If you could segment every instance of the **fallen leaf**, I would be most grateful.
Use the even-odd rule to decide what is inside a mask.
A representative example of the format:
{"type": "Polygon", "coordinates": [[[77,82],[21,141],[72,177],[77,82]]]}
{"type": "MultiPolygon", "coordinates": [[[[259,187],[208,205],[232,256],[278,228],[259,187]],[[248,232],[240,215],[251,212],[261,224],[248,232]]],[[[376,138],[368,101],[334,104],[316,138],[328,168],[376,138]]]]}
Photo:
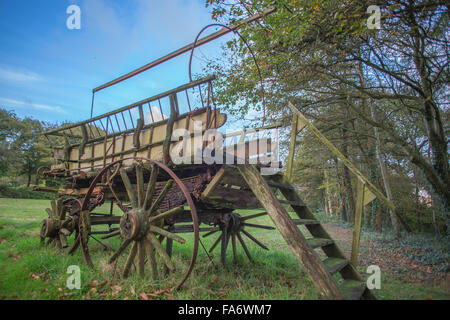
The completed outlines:
{"type": "Polygon", "coordinates": [[[112,286],[111,287],[111,292],[112,290],[111,294],[114,296],[118,294],[118,293],[122,291],[122,288],[120,286],[116,285],[112,286]]]}
{"type": "Polygon", "coordinates": [[[131,286],[130,289],[130,291],[132,295],[136,295],[135,288],[135,286],[131,286]]]}
{"type": "Polygon", "coordinates": [[[97,287],[99,283],[98,282],[97,280],[94,280],[88,283],[89,288],[90,287],[97,287]]]}
{"type": "Polygon", "coordinates": [[[97,289],[95,288],[91,288],[90,291],[91,292],[95,294],[96,292],[97,294],[97,289]]]}
{"type": "Polygon", "coordinates": [[[143,300],[149,300],[149,298],[145,292],[141,292],[140,294],[139,292],[139,297],[143,300]]]}

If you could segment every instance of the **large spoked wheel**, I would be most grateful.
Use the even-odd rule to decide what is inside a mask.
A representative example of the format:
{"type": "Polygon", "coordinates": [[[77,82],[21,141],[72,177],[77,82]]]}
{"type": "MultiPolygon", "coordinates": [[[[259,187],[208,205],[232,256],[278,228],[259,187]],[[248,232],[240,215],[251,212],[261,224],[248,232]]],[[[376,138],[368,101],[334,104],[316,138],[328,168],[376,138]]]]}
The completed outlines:
{"type": "Polygon", "coordinates": [[[127,277],[132,271],[132,266],[136,260],[137,271],[141,276],[145,276],[145,266],[147,262],[152,279],[156,279],[168,271],[181,273],[181,279],[178,283],[177,288],[181,287],[192,271],[197,256],[199,236],[198,218],[194,203],[186,186],[171,169],[162,163],[147,158],[127,158],[114,162],[103,169],[93,180],[83,202],[79,225],[80,241],[84,258],[89,266],[93,267],[92,261],[87,244],[90,232],[89,211],[90,200],[101,187],[107,195],[113,198],[124,213],[120,220],[120,228],[103,237],[108,238],[120,235],[124,239],[119,247],[109,259],[109,263],[117,263],[122,255],[128,255],[122,270],[122,276],[127,277]],[[172,240],[185,245],[185,239],[173,233],[172,226],[165,221],[175,214],[188,214],[189,210],[193,225],[193,234],[194,238],[191,258],[188,265],[178,259],[174,261],[172,255],[172,240]],[[131,161],[134,163],[130,166],[124,166],[131,161]],[[190,208],[185,210],[185,205],[190,208]],[[164,249],[164,239],[166,244],[164,249]]]}
{"type": "Polygon", "coordinates": [[[251,227],[270,230],[274,230],[275,228],[270,226],[254,224],[248,222],[249,220],[254,219],[267,214],[266,212],[263,212],[242,217],[236,213],[227,213],[222,216],[218,224],[219,224],[220,229],[211,231],[203,235],[203,237],[207,237],[217,232],[221,233],[209,250],[210,254],[221,242],[221,263],[226,266],[226,254],[230,238],[232,242],[233,260],[237,261],[237,242],[239,242],[251,263],[254,262],[242,235],[244,235],[255,243],[264,250],[269,250],[264,244],[257,239],[244,228],[251,227]]]}

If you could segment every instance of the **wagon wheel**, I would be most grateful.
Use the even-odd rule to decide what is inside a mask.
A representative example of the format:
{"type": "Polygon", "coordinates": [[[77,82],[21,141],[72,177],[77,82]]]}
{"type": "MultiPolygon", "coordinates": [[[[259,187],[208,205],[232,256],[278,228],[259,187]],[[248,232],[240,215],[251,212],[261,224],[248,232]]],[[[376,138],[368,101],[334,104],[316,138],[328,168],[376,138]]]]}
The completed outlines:
{"type": "Polygon", "coordinates": [[[257,239],[246,230],[245,227],[251,227],[270,230],[274,230],[274,227],[250,223],[246,221],[268,214],[263,212],[242,217],[238,214],[234,213],[228,213],[223,215],[219,223],[220,230],[213,230],[203,235],[203,237],[207,237],[217,232],[221,233],[209,250],[210,254],[218,245],[220,241],[221,245],[221,262],[224,266],[226,263],[226,253],[230,238],[231,238],[232,242],[233,257],[235,262],[237,259],[237,240],[239,242],[250,261],[254,262],[246,245],[242,236],[243,234],[263,249],[269,250],[266,246],[257,239]]]}
{"type": "Polygon", "coordinates": [[[41,245],[50,245],[55,246],[58,248],[64,248],[68,247],[67,241],[67,237],[73,232],[74,226],[74,221],[72,217],[68,216],[66,218],[66,210],[63,199],[59,198],[57,201],[53,200],[51,202],[51,208],[45,208],[49,218],[44,219],[41,224],[40,235],[40,239],[41,245]],[[48,238],[46,243],[45,239],[48,238]]]}
{"type": "MultiPolygon", "coordinates": [[[[194,240],[192,257],[183,278],[179,283],[178,288],[183,284],[192,271],[196,259],[198,248],[198,220],[195,206],[187,188],[171,169],[159,162],[144,158],[132,158],[135,163],[134,167],[126,169],[121,165],[129,158],[116,161],[103,169],[92,182],[83,203],[82,212],[82,217],[88,217],[88,203],[93,191],[99,182],[103,179],[102,185],[107,185],[108,191],[116,200],[118,206],[125,212],[120,221],[120,230],[114,231],[102,238],[121,235],[124,240],[118,249],[111,257],[109,262],[114,263],[125,251],[131,245],[122,274],[123,277],[128,277],[135,259],[137,263],[138,271],[141,276],[145,276],[145,261],[149,264],[152,278],[156,279],[159,275],[158,256],[162,262],[160,266],[174,272],[176,268],[171,256],[171,242],[174,240],[183,244],[186,240],[170,231],[170,226],[164,224],[165,219],[175,214],[184,212],[184,202],[189,206],[193,224],[194,240]],[[168,206],[169,202],[167,197],[172,188],[178,188],[180,195],[185,199],[174,208],[168,206]],[[160,173],[171,178],[163,184],[162,188],[157,188],[157,178],[160,173]],[[166,250],[161,244],[166,238],[166,250]]],[[[86,243],[80,241],[83,251],[83,255],[89,266],[93,266],[86,243]]],[[[86,230],[80,230],[80,239],[87,238],[86,230]]],[[[84,225],[80,221],[80,226],[84,225]]]]}

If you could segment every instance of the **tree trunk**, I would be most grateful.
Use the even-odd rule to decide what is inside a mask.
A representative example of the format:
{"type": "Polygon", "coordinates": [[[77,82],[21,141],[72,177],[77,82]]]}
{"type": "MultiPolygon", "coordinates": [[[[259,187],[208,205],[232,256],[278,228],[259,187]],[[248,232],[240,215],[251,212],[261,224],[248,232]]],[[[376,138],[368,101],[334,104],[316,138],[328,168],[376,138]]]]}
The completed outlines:
{"type": "Polygon", "coordinates": [[[436,211],[436,206],[435,201],[433,195],[431,195],[431,201],[432,211],[432,215],[433,225],[436,237],[438,237],[442,234],[440,234],[439,226],[437,222],[436,211]]]}
{"type": "Polygon", "coordinates": [[[27,188],[30,187],[31,182],[31,178],[32,178],[31,174],[28,174],[27,177],[27,188]]]}
{"type": "Polygon", "coordinates": [[[377,199],[374,200],[374,205],[376,206],[375,211],[375,228],[376,232],[381,233],[382,233],[382,221],[381,216],[382,214],[381,207],[379,204],[379,200],[377,199]]]}
{"type": "MultiPolygon", "coordinates": [[[[379,135],[378,128],[374,126],[374,133],[376,140],[375,147],[376,145],[376,155],[379,165],[384,186],[386,192],[386,196],[388,200],[392,201],[392,197],[391,190],[387,175],[387,171],[385,165],[381,152],[381,143],[379,135]]],[[[397,217],[393,211],[394,210],[388,209],[392,225],[395,233],[397,237],[401,236],[399,224],[397,218],[397,217]]],[[[376,121],[375,116],[375,111],[373,105],[371,105],[371,115],[373,120],[376,121]]]]}
{"type": "MultiPolygon", "coordinates": [[[[344,164],[343,169],[343,180],[347,201],[347,216],[348,222],[354,223],[355,204],[354,203],[353,191],[351,183],[351,178],[349,169],[344,164]]],[[[348,132],[346,128],[343,128],[342,131],[343,143],[342,150],[342,154],[348,159],[348,132]]]]}
{"type": "Polygon", "coordinates": [[[422,232],[422,225],[420,207],[419,190],[418,181],[415,170],[413,170],[415,187],[415,207],[417,218],[418,228],[419,232],[422,232]]]}
{"type": "Polygon", "coordinates": [[[339,164],[337,158],[334,158],[334,160],[336,171],[336,175],[339,187],[340,203],[340,216],[343,221],[347,221],[347,215],[346,198],[344,188],[343,189],[344,183],[342,177],[341,173],[340,175],[339,164]]]}
{"type": "Polygon", "coordinates": [[[329,183],[327,171],[328,170],[324,169],[325,185],[326,183],[325,192],[325,198],[327,203],[328,213],[331,216],[333,216],[333,211],[331,201],[331,199],[328,186],[329,183]]]}

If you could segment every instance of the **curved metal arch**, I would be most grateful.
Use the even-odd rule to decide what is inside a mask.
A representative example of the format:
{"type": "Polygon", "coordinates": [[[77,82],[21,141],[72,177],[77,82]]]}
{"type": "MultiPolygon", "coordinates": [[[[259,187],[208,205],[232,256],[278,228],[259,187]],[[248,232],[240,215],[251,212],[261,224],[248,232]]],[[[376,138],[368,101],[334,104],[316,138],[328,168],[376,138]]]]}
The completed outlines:
{"type": "Polygon", "coordinates": [[[260,82],[262,97],[263,113],[262,124],[264,127],[265,115],[266,111],[265,100],[265,93],[263,84],[263,80],[259,66],[256,58],[251,48],[245,38],[235,29],[229,27],[225,25],[218,23],[214,23],[206,26],[200,30],[196,37],[192,47],[189,62],[189,79],[192,83],[192,76],[191,72],[192,66],[192,60],[194,51],[198,40],[201,34],[207,29],[214,26],[219,26],[227,29],[231,31],[235,34],[237,34],[247,47],[255,63],[258,73],[260,80],[260,82]]]}

